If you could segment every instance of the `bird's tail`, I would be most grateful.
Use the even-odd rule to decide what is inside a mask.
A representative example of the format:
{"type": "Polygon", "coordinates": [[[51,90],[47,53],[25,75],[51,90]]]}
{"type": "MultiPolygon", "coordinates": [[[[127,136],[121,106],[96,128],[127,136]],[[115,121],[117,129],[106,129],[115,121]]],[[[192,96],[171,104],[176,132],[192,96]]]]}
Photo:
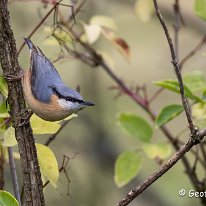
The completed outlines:
{"type": "Polygon", "coordinates": [[[24,40],[28,46],[31,51],[33,48],[35,48],[35,47],[31,40],[27,38],[24,38],[24,40]]]}

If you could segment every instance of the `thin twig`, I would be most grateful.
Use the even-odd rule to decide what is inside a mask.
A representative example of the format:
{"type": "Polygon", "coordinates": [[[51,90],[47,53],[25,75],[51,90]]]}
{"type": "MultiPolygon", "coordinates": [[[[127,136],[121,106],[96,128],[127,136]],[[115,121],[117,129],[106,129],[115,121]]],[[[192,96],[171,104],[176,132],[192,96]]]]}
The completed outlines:
{"type": "MultiPolygon", "coordinates": [[[[185,155],[185,153],[189,151],[195,144],[195,143],[191,137],[190,136],[188,142],[181,147],[170,160],[169,160],[156,172],[151,175],[137,187],[133,188],[125,197],[125,198],[118,203],[117,206],[125,206],[129,204],[129,203],[146,189],[153,183],[157,180],[173,166],[185,155]]],[[[206,130],[201,130],[198,137],[200,141],[204,138],[206,134],[206,130]]],[[[192,172],[191,170],[190,172],[192,172]]]]}
{"type": "Polygon", "coordinates": [[[7,124],[11,121],[11,117],[10,116],[4,120],[0,125],[0,128],[6,124],[7,124]]]}
{"type": "MultiPolygon", "coordinates": [[[[56,7],[62,0],[61,0],[57,2],[49,11],[40,22],[36,25],[32,31],[32,32],[26,37],[30,39],[33,35],[40,27],[49,16],[53,11],[56,7]]],[[[17,55],[19,55],[23,48],[25,44],[25,42],[23,42],[19,49],[17,53],[17,55]]]]}
{"type": "Polygon", "coordinates": [[[57,132],[51,135],[44,144],[46,146],[48,146],[54,139],[55,141],[55,139],[57,136],[69,122],[71,120],[67,120],[63,122],[57,132]]]}
{"type": "Polygon", "coordinates": [[[162,87],[158,89],[152,96],[151,98],[150,96],[150,99],[148,101],[149,104],[151,104],[151,102],[155,100],[160,94],[161,93],[164,91],[164,87],[163,89],[162,87]]]}
{"type": "MultiPolygon", "coordinates": [[[[34,28],[31,32],[31,33],[26,37],[30,39],[34,34],[40,27],[45,21],[49,16],[56,8],[60,3],[63,0],[59,0],[49,11],[42,19],[34,28]]],[[[69,23],[75,14],[76,15],[81,9],[86,2],[88,0],[83,0],[75,10],[71,16],[68,20],[69,23]]],[[[17,55],[19,55],[23,48],[25,44],[25,42],[23,42],[19,49],[17,53],[17,55]]]]}
{"type": "Polygon", "coordinates": [[[12,147],[8,147],[8,152],[9,160],[10,168],[12,176],[12,179],[14,191],[15,196],[19,204],[19,206],[21,206],[21,200],[20,195],[19,186],[18,182],[16,169],[15,162],[13,155],[13,149],[12,147]]]}
{"type": "Polygon", "coordinates": [[[198,44],[180,61],[180,67],[182,71],[182,69],[184,64],[193,56],[201,49],[206,42],[206,34],[205,34],[198,44]]]}
{"type": "Polygon", "coordinates": [[[177,59],[179,56],[179,37],[180,23],[181,19],[180,21],[180,11],[179,4],[179,0],[175,0],[175,5],[174,3],[173,8],[175,15],[175,19],[174,32],[175,30],[174,35],[174,46],[175,52],[177,59]]]}
{"type": "Polygon", "coordinates": [[[180,91],[182,102],[185,112],[191,133],[192,135],[195,131],[195,127],[192,118],[190,106],[187,99],[185,95],[184,86],[181,73],[179,62],[176,55],[173,43],[171,38],[166,24],[161,14],[156,0],[153,0],[156,13],[157,16],[162,26],[166,36],[170,50],[172,61],[174,68],[179,84],[180,91]]]}
{"type": "MultiPolygon", "coordinates": [[[[65,175],[68,181],[69,184],[70,181],[67,173],[67,169],[66,169],[70,159],[74,159],[78,153],[76,153],[71,157],[69,157],[65,155],[63,155],[63,159],[61,167],[59,169],[59,173],[64,172],[65,175]]],[[[46,187],[49,183],[50,181],[49,180],[45,182],[43,186],[44,187],[46,187]]]]}

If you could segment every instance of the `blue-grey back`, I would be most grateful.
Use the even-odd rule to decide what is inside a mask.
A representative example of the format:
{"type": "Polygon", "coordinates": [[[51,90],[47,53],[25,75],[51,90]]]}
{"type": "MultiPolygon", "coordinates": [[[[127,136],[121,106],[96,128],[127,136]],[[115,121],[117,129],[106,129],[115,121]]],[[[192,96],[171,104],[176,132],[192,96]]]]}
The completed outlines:
{"type": "Polygon", "coordinates": [[[40,54],[36,52],[34,52],[32,53],[31,62],[31,70],[32,68],[31,82],[32,92],[35,98],[42,101],[43,102],[48,103],[53,92],[52,89],[52,85],[56,84],[57,83],[62,83],[62,80],[57,71],[49,60],[40,54]]]}

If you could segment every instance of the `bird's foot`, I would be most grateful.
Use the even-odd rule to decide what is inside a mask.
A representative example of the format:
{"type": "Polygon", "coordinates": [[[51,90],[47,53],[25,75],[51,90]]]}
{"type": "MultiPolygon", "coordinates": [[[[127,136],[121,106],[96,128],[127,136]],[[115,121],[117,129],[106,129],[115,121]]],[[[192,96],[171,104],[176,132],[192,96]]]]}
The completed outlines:
{"type": "Polygon", "coordinates": [[[24,74],[23,70],[21,69],[20,73],[16,75],[10,74],[5,74],[4,77],[6,80],[11,82],[12,81],[16,81],[21,80],[24,74]]]}
{"type": "Polygon", "coordinates": [[[20,127],[29,123],[30,117],[32,116],[33,112],[31,110],[27,109],[26,108],[23,112],[22,110],[20,117],[18,125],[20,127]]]}

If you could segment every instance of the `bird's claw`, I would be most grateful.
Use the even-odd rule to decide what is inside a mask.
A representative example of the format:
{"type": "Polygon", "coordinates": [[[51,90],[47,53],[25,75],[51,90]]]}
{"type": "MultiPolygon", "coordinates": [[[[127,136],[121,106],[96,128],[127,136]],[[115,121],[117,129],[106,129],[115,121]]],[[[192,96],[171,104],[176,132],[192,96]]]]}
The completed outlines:
{"type": "Polygon", "coordinates": [[[20,127],[29,123],[30,117],[31,117],[33,113],[31,110],[25,109],[27,110],[22,111],[20,117],[20,122],[18,124],[19,128],[20,127]]]}
{"type": "Polygon", "coordinates": [[[17,81],[22,79],[22,78],[24,74],[22,69],[19,74],[15,75],[11,74],[5,74],[4,77],[6,80],[11,82],[12,81],[17,81]]]}

